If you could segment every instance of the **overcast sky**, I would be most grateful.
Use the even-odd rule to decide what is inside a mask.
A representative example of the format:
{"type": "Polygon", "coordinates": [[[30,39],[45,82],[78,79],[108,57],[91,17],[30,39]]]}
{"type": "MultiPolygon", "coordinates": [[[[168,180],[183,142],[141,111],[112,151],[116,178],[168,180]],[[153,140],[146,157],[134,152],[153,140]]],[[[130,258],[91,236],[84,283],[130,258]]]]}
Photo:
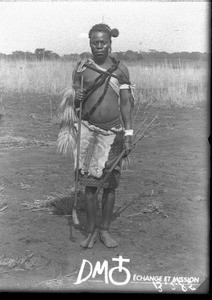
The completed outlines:
{"type": "Polygon", "coordinates": [[[154,49],[158,51],[175,52],[186,51],[190,52],[195,51],[205,52],[208,51],[208,22],[209,2],[203,2],[116,2],[100,1],[78,2],[0,2],[0,53],[4,53],[8,54],[16,50],[28,51],[33,52],[37,48],[43,48],[54,51],[60,55],[74,53],[80,53],[90,50],[87,33],[94,24],[103,22],[114,28],[119,28],[120,34],[118,38],[113,38],[112,47],[114,51],[124,51],[129,50],[140,51],[146,51],[149,49],[154,49]]]}

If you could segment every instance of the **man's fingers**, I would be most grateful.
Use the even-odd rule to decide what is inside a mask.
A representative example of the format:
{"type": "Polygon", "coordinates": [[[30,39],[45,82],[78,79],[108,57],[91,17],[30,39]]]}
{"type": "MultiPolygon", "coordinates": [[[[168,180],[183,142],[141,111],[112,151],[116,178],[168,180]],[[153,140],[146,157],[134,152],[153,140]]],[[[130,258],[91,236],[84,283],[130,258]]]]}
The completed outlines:
{"type": "Polygon", "coordinates": [[[85,92],[80,90],[77,90],[76,95],[77,100],[79,101],[83,101],[85,96],[85,92]]]}
{"type": "Polygon", "coordinates": [[[130,148],[129,150],[125,150],[125,156],[128,156],[130,153],[130,148]]]}
{"type": "Polygon", "coordinates": [[[130,141],[125,141],[124,144],[125,153],[125,157],[129,155],[131,151],[132,146],[130,141]]]}

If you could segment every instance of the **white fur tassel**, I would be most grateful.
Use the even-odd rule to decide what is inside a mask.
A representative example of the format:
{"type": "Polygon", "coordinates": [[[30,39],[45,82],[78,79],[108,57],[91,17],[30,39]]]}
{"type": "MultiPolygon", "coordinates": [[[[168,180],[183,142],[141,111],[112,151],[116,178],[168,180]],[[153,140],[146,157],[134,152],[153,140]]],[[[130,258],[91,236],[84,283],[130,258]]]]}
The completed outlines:
{"type": "Polygon", "coordinates": [[[78,122],[76,121],[78,120],[74,110],[74,101],[75,91],[71,88],[72,89],[67,89],[64,93],[64,95],[60,105],[59,108],[58,118],[60,122],[60,131],[59,133],[57,142],[58,146],[58,151],[61,153],[66,155],[70,153],[73,154],[74,151],[76,147],[77,131],[74,125],[78,122]]]}

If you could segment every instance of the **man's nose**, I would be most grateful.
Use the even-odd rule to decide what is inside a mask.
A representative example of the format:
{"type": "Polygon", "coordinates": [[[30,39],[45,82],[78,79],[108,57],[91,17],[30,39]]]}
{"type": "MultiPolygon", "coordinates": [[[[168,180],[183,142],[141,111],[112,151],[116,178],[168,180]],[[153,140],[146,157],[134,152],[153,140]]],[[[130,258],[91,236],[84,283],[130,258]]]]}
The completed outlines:
{"type": "Polygon", "coordinates": [[[101,49],[102,47],[102,43],[98,43],[97,46],[98,49],[101,49]]]}

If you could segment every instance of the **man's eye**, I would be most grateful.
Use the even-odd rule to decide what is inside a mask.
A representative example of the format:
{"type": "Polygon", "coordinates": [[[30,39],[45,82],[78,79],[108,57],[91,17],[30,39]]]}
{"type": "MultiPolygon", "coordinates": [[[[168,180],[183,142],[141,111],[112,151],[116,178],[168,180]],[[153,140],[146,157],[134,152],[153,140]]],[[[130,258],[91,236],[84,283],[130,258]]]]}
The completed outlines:
{"type": "MultiPolygon", "coordinates": [[[[95,45],[95,46],[99,44],[99,42],[94,42],[91,44],[95,45]]],[[[100,42],[100,44],[105,45],[107,45],[107,42],[100,42]]]]}

